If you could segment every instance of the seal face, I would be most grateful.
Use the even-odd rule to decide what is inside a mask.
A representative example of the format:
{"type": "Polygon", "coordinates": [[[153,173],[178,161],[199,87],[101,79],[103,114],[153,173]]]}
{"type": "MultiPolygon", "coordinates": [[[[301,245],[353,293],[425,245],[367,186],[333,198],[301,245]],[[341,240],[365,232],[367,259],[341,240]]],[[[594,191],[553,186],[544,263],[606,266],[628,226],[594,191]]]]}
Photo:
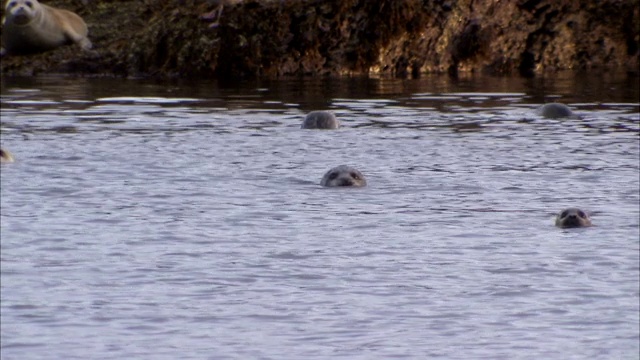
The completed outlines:
{"type": "Polygon", "coordinates": [[[10,163],[14,162],[14,159],[11,153],[7,150],[3,148],[0,148],[0,163],[10,163]]]}
{"type": "Polygon", "coordinates": [[[537,113],[543,117],[555,119],[558,118],[573,117],[574,115],[570,108],[566,105],[559,103],[548,103],[538,108],[537,113]]]}
{"type": "Polygon", "coordinates": [[[30,1],[22,5],[14,1],[7,2],[6,11],[12,16],[13,22],[17,25],[24,25],[28,24],[35,15],[33,5],[30,1]]]}
{"type": "Polygon", "coordinates": [[[559,227],[567,228],[574,227],[584,227],[591,226],[591,222],[589,217],[585,212],[578,208],[568,208],[563,210],[557,215],[555,224],[559,227]]]}
{"type": "Polygon", "coordinates": [[[366,181],[362,173],[356,169],[352,167],[345,165],[340,165],[329,170],[323,177],[321,181],[321,185],[327,187],[333,187],[346,186],[361,187],[366,186],[366,181]]]}
{"type": "Polygon", "coordinates": [[[302,124],[301,128],[306,129],[337,129],[340,125],[334,114],[326,111],[313,111],[308,114],[305,118],[302,124]]]}
{"type": "Polygon", "coordinates": [[[4,47],[1,54],[25,55],[38,53],[54,49],[61,46],[75,43],[80,45],[82,49],[87,50],[92,46],[87,37],[88,31],[85,22],[76,14],[66,10],[54,8],[40,3],[36,0],[9,0],[6,5],[2,34],[4,47]]]}

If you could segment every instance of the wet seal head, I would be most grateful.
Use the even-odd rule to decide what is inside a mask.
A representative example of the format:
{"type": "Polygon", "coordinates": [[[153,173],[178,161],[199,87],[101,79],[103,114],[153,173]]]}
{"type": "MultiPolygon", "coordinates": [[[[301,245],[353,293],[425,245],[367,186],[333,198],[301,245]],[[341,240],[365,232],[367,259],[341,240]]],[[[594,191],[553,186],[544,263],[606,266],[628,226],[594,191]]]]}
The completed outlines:
{"type": "Polygon", "coordinates": [[[340,124],[336,118],[334,114],[326,111],[313,111],[308,114],[305,118],[302,124],[301,128],[306,129],[335,129],[339,128],[340,124]]]}
{"type": "Polygon", "coordinates": [[[3,148],[0,148],[0,163],[10,163],[14,162],[14,158],[12,154],[7,150],[3,148]]]}
{"type": "Polygon", "coordinates": [[[580,118],[576,115],[575,115],[567,105],[560,103],[548,103],[538,108],[536,112],[540,115],[544,117],[553,119],[562,118],[580,118]]]}
{"type": "Polygon", "coordinates": [[[9,0],[6,4],[2,35],[4,49],[0,50],[2,55],[28,55],[48,51],[64,45],[77,44],[84,50],[88,50],[93,46],[87,37],[88,31],[86,24],[81,17],[70,11],[56,8],[39,3],[38,0],[9,0]]]}
{"type": "Polygon", "coordinates": [[[556,226],[564,228],[580,227],[584,227],[591,226],[591,221],[587,213],[582,210],[578,208],[568,208],[561,211],[557,216],[555,222],[556,226]]]}
{"type": "Polygon", "coordinates": [[[362,173],[356,169],[352,167],[345,165],[340,165],[329,170],[323,177],[321,181],[321,185],[327,187],[337,187],[344,186],[361,187],[366,186],[366,181],[362,173]]]}

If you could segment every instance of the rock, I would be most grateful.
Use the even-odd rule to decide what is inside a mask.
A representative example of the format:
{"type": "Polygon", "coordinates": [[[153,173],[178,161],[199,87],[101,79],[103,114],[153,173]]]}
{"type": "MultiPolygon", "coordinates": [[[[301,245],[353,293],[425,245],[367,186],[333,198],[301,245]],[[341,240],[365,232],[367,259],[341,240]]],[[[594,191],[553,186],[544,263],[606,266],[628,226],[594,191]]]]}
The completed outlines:
{"type": "MultiPolygon", "coordinates": [[[[69,48],[26,58],[5,57],[0,65],[2,73],[15,75],[56,72],[126,76],[185,77],[200,78],[275,77],[285,75],[356,75],[379,74],[400,77],[417,77],[425,73],[448,73],[454,76],[460,73],[514,74],[533,76],[565,69],[581,69],[626,70],[637,74],[640,63],[640,7],[632,1],[517,0],[501,2],[396,0],[366,1],[362,0],[320,1],[294,0],[247,0],[227,9],[214,29],[199,17],[212,9],[211,3],[201,0],[104,0],[88,2],[85,7],[79,1],[70,9],[83,17],[89,26],[95,53],[80,53],[69,48]]],[[[52,6],[74,5],[58,0],[50,2],[52,6]]]]}

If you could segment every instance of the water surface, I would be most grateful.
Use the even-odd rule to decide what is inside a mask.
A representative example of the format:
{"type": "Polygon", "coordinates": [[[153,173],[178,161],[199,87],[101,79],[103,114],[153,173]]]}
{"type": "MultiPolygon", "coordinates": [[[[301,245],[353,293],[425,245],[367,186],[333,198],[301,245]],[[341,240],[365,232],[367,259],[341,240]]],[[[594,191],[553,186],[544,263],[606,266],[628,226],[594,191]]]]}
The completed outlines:
{"type": "Polygon", "coordinates": [[[569,75],[554,79],[474,78],[454,82],[443,76],[414,80],[361,79],[295,80],[222,84],[46,77],[1,79],[1,141],[17,159],[1,169],[1,293],[1,359],[360,359],[417,358],[470,359],[637,359],[640,348],[640,275],[639,92],[637,78],[569,75]],[[318,184],[326,170],[340,164],[354,165],[365,174],[369,186],[361,189],[327,189],[318,184]],[[571,205],[588,210],[595,227],[561,230],[553,225],[556,212],[571,205]],[[300,130],[305,113],[323,108],[334,112],[343,124],[337,131],[300,130]],[[582,119],[544,119],[534,113],[536,106],[555,100],[570,105],[582,119]]]}

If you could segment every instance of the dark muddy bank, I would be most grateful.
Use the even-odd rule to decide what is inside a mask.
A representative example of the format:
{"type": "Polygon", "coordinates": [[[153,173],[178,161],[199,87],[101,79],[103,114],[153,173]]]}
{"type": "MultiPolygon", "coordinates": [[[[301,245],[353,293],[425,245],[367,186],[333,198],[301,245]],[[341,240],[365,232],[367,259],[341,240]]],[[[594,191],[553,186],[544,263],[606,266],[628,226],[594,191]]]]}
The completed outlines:
{"type": "Polygon", "coordinates": [[[25,75],[44,73],[63,73],[113,76],[198,77],[274,77],[288,75],[310,75],[378,74],[402,77],[417,77],[424,73],[445,72],[452,74],[475,72],[531,76],[562,70],[638,71],[640,39],[640,5],[638,0],[579,1],[575,0],[498,0],[494,1],[344,0],[325,1],[283,0],[246,0],[238,6],[225,8],[218,27],[212,28],[199,17],[214,8],[207,1],[179,0],[91,0],[85,5],[78,0],[46,2],[52,5],[75,11],[87,21],[94,48],[90,53],[71,45],[48,53],[27,57],[3,57],[1,64],[2,74],[25,75]]]}

